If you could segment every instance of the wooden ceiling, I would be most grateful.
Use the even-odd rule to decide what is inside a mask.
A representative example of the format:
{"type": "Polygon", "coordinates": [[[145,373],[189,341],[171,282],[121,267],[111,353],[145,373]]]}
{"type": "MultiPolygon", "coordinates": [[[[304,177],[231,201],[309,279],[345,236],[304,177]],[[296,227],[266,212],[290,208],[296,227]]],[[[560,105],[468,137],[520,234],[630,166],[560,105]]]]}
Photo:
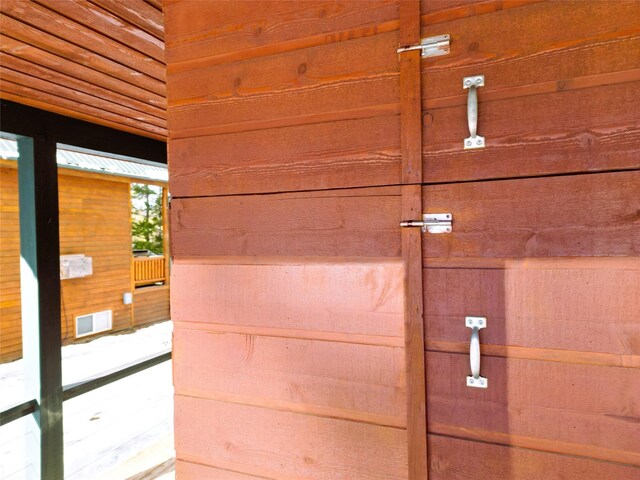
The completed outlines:
{"type": "Polygon", "coordinates": [[[162,0],[0,0],[0,97],[5,99],[157,139],[166,140],[166,96],[162,0]]]}

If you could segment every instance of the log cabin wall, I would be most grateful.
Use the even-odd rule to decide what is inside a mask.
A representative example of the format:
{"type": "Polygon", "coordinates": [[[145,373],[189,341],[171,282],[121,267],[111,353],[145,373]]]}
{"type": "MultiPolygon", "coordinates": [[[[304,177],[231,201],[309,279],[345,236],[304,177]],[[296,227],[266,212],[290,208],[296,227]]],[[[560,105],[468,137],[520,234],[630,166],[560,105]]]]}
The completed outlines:
{"type": "Polygon", "coordinates": [[[415,290],[408,236],[397,227],[412,200],[422,201],[424,212],[452,212],[455,228],[451,235],[422,236],[429,479],[635,478],[639,464],[637,434],[640,338],[638,283],[640,275],[638,109],[631,107],[638,84],[638,3],[436,0],[420,2],[421,37],[450,34],[450,55],[424,60],[417,72],[395,52],[408,33],[401,17],[410,2],[200,2],[165,0],[173,277],[175,419],[178,478],[363,478],[423,478],[408,431],[420,432],[419,420],[410,422],[413,354],[406,305],[415,290]],[[469,331],[463,324],[465,315],[485,315],[490,325],[482,334],[483,372],[491,382],[489,390],[467,389],[469,331]],[[468,134],[463,76],[485,74],[486,84],[480,90],[480,133],[487,138],[487,149],[464,151],[463,140],[468,134]],[[412,103],[416,74],[421,85],[421,133],[405,122],[412,103]],[[421,173],[413,161],[416,137],[421,144],[421,173]]]}

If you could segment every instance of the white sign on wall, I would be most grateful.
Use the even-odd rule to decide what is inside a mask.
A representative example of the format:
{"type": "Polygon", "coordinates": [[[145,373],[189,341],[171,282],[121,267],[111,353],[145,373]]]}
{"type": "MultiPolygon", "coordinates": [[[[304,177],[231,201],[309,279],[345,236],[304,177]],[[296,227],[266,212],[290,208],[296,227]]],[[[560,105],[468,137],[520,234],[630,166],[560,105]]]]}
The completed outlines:
{"type": "Polygon", "coordinates": [[[63,279],[79,278],[91,275],[92,273],[92,257],[87,257],[81,253],[76,255],[64,255],[60,257],[60,278],[63,279]]]}

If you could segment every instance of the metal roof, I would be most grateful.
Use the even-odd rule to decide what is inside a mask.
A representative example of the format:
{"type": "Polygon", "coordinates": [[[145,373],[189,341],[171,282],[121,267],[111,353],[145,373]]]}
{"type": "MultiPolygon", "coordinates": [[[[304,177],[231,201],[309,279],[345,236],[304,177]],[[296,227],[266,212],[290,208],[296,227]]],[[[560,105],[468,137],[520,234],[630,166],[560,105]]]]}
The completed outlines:
{"type": "MultiPolygon", "coordinates": [[[[60,167],[76,169],[108,174],[131,177],[164,182],[168,181],[168,171],[166,166],[158,165],[150,165],[146,163],[139,163],[132,161],[120,160],[106,156],[77,152],[59,148],[57,151],[57,163],[60,167]]],[[[18,160],[17,141],[0,138],[0,158],[18,160]]]]}

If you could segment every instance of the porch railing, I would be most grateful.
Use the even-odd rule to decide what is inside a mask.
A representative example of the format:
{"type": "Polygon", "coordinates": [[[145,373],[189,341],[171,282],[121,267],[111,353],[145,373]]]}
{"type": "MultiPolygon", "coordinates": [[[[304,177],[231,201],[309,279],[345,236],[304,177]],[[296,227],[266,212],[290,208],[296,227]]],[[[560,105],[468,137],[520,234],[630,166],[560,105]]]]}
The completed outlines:
{"type": "Polygon", "coordinates": [[[151,285],[157,283],[166,281],[166,260],[164,256],[157,256],[153,257],[133,257],[133,268],[134,284],[136,287],[140,286],[151,285]]]}

